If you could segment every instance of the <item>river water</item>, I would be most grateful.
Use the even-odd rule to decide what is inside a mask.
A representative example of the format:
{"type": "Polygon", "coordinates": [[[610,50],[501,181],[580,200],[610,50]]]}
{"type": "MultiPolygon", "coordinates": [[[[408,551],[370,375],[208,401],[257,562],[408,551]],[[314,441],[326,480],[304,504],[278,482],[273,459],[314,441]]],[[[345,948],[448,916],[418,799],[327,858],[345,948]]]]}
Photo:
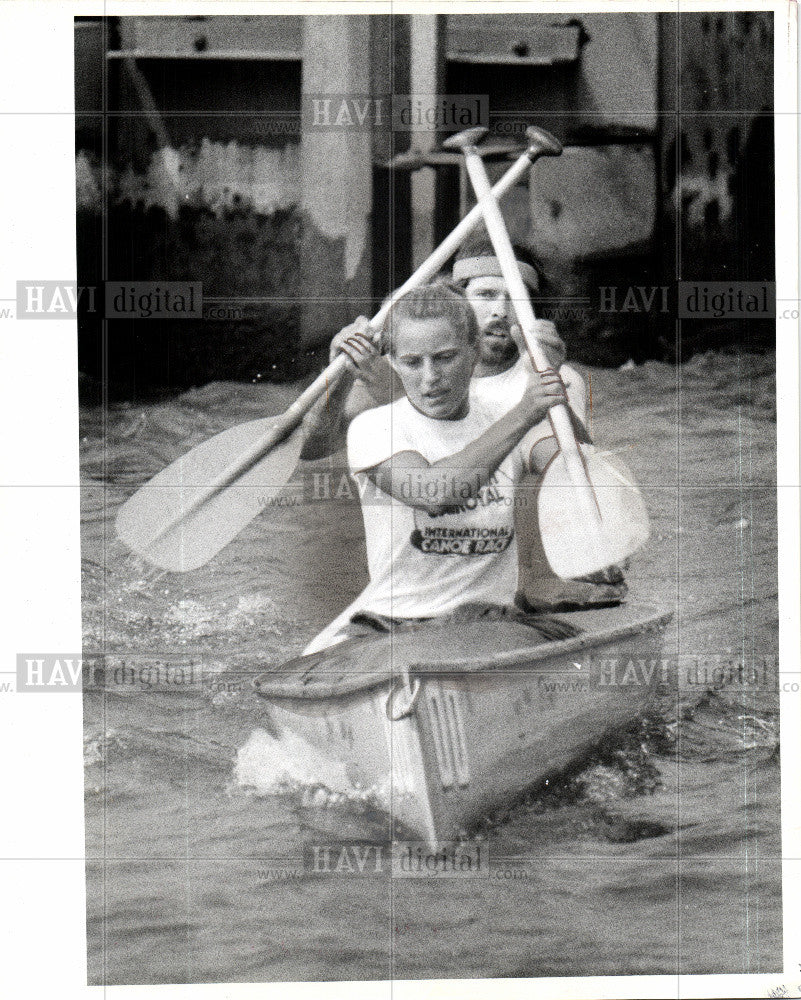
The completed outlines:
{"type": "Polygon", "coordinates": [[[494,860],[489,879],[425,881],[303,872],[303,843],[324,838],[356,841],[380,837],[385,818],[367,801],[330,781],[292,745],[280,747],[268,737],[251,676],[296,654],[363,586],[367,579],[359,502],[346,496],[323,503],[300,502],[298,489],[267,509],[209,565],[188,574],[159,574],[130,555],[114,537],[113,518],[120,504],[151,476],[205,438],[236,424],[284,410],[303,387],[216,383],[161,402],[84,407],[81,416],[84,651],[108,653],[107,671],[124,662],[131,671],[84,694],[88,982],[114,984],[756,972],[781,969],[781,852],[776,659],[778,647],[774,357],[708,353],[677,369],[657,362],[622,371],[591,369],[593,429],[598,446],[620,454],[637,475],[652,517],[652,539],[629,568],[630,597],[674,609],[665,650],[680,663],[697,663],[693,676],[660,700],[649,718],[620,733],[583,764],[475,834],[494,860]],[[714,667],[739,662],[760,667],[760,683],[746,684],[714,667]]]}

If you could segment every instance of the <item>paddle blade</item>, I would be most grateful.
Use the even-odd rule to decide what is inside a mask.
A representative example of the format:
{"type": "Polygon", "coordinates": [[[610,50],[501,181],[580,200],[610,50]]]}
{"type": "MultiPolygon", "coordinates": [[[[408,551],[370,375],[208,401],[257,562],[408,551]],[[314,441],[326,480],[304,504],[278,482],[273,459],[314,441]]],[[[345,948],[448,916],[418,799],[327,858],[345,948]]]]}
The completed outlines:
{"type": "Polygon", "coordinates": [[[209,496],[198,505],[198,500],[212,483],[218,482],[237,457],[246,454],[274,425],[277,418],[272,417],[237,425],[205,441],[155,476],[123,505],[116,518],[116,529],[119,537],[131,550],[162,569],[180,572],[196,569],[210,560],[244,529],[284,487],[295,469],[303,442],[302,432],[296,431],[225,488],[209,496]]]}
{"type": "Polygon", "coordinates": [[[630,471],[618,458],[600,454],[591,447],[583,446],[582,451],[601,516],[601,527],[588,523],[569,478],[561,453],[557,454],[548,466],[539,493],[539,520],[544,550],[553,571],[564,579],[584,576],[622,562],[637,551],[648,539],[650,532],[649,520],[643,499],[630,471]]]}

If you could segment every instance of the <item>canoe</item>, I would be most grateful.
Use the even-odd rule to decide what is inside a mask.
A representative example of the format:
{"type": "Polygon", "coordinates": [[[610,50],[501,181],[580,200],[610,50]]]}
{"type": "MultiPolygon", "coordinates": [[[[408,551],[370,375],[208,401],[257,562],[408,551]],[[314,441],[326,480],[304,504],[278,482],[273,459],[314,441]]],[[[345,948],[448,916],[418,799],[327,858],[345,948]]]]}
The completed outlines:
{"type": "Polygon", "coordinates": [[[544,616],[525,616],[485,607],[416,626],[349,640],[329,649],[295,659],[258,677],[254,683],[267,715],[266,726],[277,738],[290,734],[341,765],[354,790],[367,791],[390,815],[397,831],[413,833],[433,847],[464,835],[489,814],[519,798],[525,791],[564,770],[610,732],[644,713],[663,679],[662,636],[672,614],[650,606],[625,606],[544,616]]]}

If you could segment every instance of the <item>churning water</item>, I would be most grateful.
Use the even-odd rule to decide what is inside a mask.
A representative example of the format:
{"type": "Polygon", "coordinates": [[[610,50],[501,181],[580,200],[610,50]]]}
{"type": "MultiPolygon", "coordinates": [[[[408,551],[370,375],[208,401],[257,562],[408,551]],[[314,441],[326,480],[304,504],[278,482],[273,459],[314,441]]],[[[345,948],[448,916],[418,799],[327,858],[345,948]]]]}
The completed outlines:
{"type": "Polygon", "coordinates": [[[498,863],[487,880],[423,880],[304,872],[301,862],[304,841],[376,839],[387,825],[367,790],[353,790],[331,761],[309,755],[305,745],[273,741],[249,680],[293,655],[364,586],[366,574],[359,501],[345,495],[323,503],[301,502],[297,489],[270,507],[209,565],[188,574],[159,574],[129,555],[114,538],[113,519],[119,506],[137,487],[186,450],[229,426],[285,409],[301,387],[214,384],[156,404],[83,408],[81,426],[84,650],[110,653],[109,664],[126,665],[119,682],[85,693],[87,905],[89,983],[166,983],[777,971],[781,964],[781,865],[777,690],[771,684],[747,687],[707,667],[732,660],[763,665],[778,653],[774,358],[709,354],[676,369],[656,362],[623,372],[592,370],[593,428],[599,446],[619,453],[635,472],[652,516],[653,538],[629,569],[630,596],[675,610],[667,648],[706,663],[694,682],[656,705],[651,717],[621,733],[569,775],[562,776],[475,834],[498,863]]]}

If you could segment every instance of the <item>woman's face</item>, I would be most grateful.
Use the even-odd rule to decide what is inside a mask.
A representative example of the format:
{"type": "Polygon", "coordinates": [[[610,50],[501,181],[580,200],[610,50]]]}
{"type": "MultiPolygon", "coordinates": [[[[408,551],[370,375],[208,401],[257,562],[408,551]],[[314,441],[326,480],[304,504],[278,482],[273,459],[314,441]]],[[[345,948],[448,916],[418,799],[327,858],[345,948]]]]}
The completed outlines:
{"type": "Polygon", "coordinates": [[[477,350],[446,318],[412,319],[403,317],[397,320],[394,331],[394,349],[391,355],[392,363],[400,378],[409,401],[418,411],[431,418],[445,420],[460,419],[467,415],[470,380],[477,358],[477,350]]]}

